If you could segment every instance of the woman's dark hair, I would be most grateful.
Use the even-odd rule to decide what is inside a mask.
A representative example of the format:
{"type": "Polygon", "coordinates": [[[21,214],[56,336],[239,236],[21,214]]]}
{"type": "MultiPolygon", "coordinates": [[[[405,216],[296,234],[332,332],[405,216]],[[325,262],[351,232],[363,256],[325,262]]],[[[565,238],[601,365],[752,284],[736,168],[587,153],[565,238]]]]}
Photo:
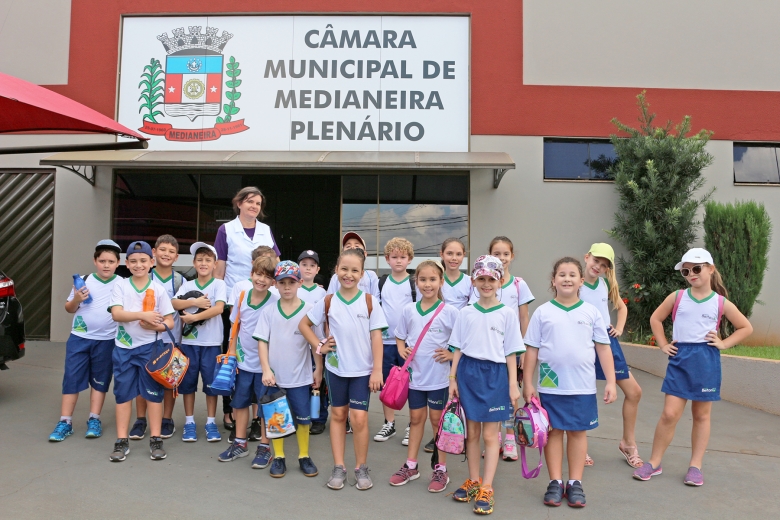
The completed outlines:
{"type": "Polygon", "coordinates": [[[261,205],[259,215],[260,219],[265,217],[264,211],[266,204],[266,200],[260,189],[254,186],[248,186],[239,190],[233,198],[232,202],[235,213],[239,216],[240,211],[238,206],[251,196],[255,196],[257,195],[261,197],[261,205]]]}

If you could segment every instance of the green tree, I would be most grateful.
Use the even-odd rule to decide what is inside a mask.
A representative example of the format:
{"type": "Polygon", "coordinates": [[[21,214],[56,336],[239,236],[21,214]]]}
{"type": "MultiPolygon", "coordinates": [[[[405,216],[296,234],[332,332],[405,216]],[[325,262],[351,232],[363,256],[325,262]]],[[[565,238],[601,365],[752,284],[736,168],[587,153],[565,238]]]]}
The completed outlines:
{"type": "MultiPolygon", "coordinates": [[[[709,200],[705,206],[705,215],[703,223],[705,234],[705,244],[722,276],[729,293],[729,298],[745,316],[750,317],[755,303],[762,303],[756,299],[761,291],[764,275],[767,268],[772,226],[769,216],[763,204],[749,201],[724,204],[709,200]]],[[[723,319],[722,324],[722,332],[726,334],[733,332],[732,325],[723,319]]]]}
{"type": "Polygon", "coordinates": [[[629,311],[627,329],[631,340],[645,342],[650,336],[649,319],[652,313],[671,292],[682,287],[684,280],[674,272],[674,265],[695,240],[698,226],[697,211],[710,196],[713,190],[698,194],[705,182],[701,171],[713,162],[713,157],[704,149],[712,133],[703,129],[691,136],[691,117],[686,115],[677,126],[669,120],[664,127],[654,125],[655,114],[650,114],[644,91],[637,96],[640,113],[638,130],[615,119],[611,121],[623,136],[612,135],[611,139],[616,151],[618,159],[611,169],[620,198],[613,229],[609,231],[610,235],[621,242],[631,254],[617,259],[618,273],[623,283],[629,311]]]}

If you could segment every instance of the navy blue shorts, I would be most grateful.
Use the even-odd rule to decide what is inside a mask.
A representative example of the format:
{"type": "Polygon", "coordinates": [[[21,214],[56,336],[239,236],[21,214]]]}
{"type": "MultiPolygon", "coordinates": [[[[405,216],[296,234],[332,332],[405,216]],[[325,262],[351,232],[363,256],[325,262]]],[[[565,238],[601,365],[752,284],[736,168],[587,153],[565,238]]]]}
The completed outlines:
{"type": "Polygon", "coordinates": [[[428,407],[433,410],[443,410],[449,397],[449,386],[440,389],[427,391],[421,390],[415,390],[410,388],[408,394],[408,405],[410,410],[414,410],[428,407]]]}
{"type": "Polygon", "coordinates": [[[350,409],[367,411],[369,406],[370,390],[369,383],[370,375],[351,377],[342,377],[335,374],[326,369],[325,373],[327,384],[329,389],[330,403],[332,407],[340,407],[349,405],[350,409]]]}
{"type": "Polygon", "coordinates": [[[404,362],[400,355],[396,344],[390,345],[385,343],[383,353],[382,369],[383,377],[383,381],[387,380],[393,366],[402,366],[404,362]]]}
{"type": "Polygon", "coordinates": [[[720,351],[715,347],[710,346],[706,343],[676,343],[678,350],[676,356],[670,356],[665,378],[661,389],[664,393],[692,401],[719,401],[722,375],[721,368],[720,351]]]}
{"type": "Polygon", "coordinates": [[[492,361],[475,359],[465,355],[461,355],[457,368],[458,392],[467,420],[475,422],[502,422],[512,417],[514,410],[510,400],[508,376],[506,363],[497,363],[492,361]]]}
{"type": "Polygon", "coordinates": [[[153,403],[162,403],[164,394],[164,387],[152,378],[145,368],[152,355],[156,343],[162,344],[161,339],[156,342],[150,343],[131,349],[117,347],[113,349],[112,359],[113,363],[114,393],[117,405],[127,402],[139,396],[153,403]]]}
{"type": "MultiPolygon", "coordinates": [[[[236,376],[234,392],[231,403],[232,408],[237,409],[241,409],[248,408],[253,402],[253,396],[259,398],[265,395],[266,391],[266,387],[262,382],[262,373],[256,373],[243,370],[239,368],[236,376]]],[[[258,407],[257,417],[262,417],[262,407],[258,407]]]]}
{"type": "Polygon", "coordinates": [[[189,367],[184,377],[179,386],[179,393],[184,395],[196,393],[198,385],[198,375],[200,372],[203,393],[208,396],[214,396],[219,395],[211,390],[211,384],[213,380],[216,363],[216,357],[221,354],[221,345],[211,346],[199,346],[182,344],[179,349],[189,358],[190,363],[189,367]]]}
{"type": "Polygon", "coordinates": [[[551,426],[556,429],[567,431],[583,431],[598,428],[598,407],[596,394],[563,395],[544,393],[539,393],[540,400],[543,408],[547,411],[551,426]]]}
{"type": "Polygon", "coordinates": [[[284,388],[294,423],[304,425],[311,424],[311,385],[305,385],[300,387],[284,388]]]}
{"type": "MultiPolygon", "coordinates": [[[[614,365],[616,380],[624,380],[629,378],[629,369],[619,342],[616,337],[610,336],[610,346],[614,362],[614,365]]],[[[597,380],[607,380],[603,372],[598,355],[596,355],[595,366],[597,380]]]]}
{"type": "Polygon", "coordinates": [[[95,390],[106,393],[111,383],[113,367],[112,355],[115,347],[115,339],[99,340],[83,338],[70,334],[66,344],[66,348],[62,389],[62,394],[76,394],[86,389],[90,386],[95,390]]]}

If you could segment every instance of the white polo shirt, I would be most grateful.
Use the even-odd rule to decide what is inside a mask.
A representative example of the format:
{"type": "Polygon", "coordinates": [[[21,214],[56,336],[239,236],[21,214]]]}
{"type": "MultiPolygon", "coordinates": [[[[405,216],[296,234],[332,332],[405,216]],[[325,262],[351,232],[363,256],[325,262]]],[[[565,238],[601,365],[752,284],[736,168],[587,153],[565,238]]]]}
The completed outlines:
{"type": "Polygon", "coordinates": [[[609,326],[611,322],[609,307],[609,285],[606,279],[602,278],[597,278],[596,282],[592,285],[585,282],[580,290],[579,295],[582,300],[595,306],[599,311],[606,326],[609,326]]]}
{"type": "Polygon", "coordinates": [[[259,318],[253,334],[254,340],[267,342],[269,351],[269,364],[274,374],[278,386],[282,388],[294,388],[313,384],[311,357],[311,347],[298,328],[301,320],[313,306],[302,301],[299,307],[289,315],[285,314],[281,307],[281,300],[277,300],[275,304],[266,306],[259,318]]]}
{"type": "Polygon", "coordinates": [[[484,309],[477,302],[460,310],[449,340],[448,344],[460,350],[462,354],[475,359],[485,360],[505,364],[507,356],[525,351],[516,308],[510,308],[501,303],[489,309],[484,309]]]}
{"type": "MultiPolygon", "coordinates": [[[[155,311],[165,316],[171,315],[175,312],[171,305],[170,299],[164,287],[152,279],[146,279],[146,285],[138,290],[134,285],[131,278],[121,279],[114,286],[109,305],[109,312],[112,307],[119,306],[130,312],[143,312],[143,302],[147,290],[153,290],[155,299],[155,311]]],[[[139,320],[129,322],[117,323],[117,329],[115,344],[118,348],[131,349],[154,342],[158,337],[158,332],[142,329],[139,320]]]]}
{"type": "MultiPolygon", "coordinates": [[[[193,328],[188,335],[182,338],[182,343],[187,345],[200,346],[210,346],[221,345],[223,341],[223,326],[221,314],[208,319],[203,323],[193,328]]],[[[227,303],[226,285],[223,280],[212,277],[210,281],[201,286],[197,279],[185,281],[179,289],[176,296],[181,296],[191,291],[199,291],[209,298],[212,307],[219,301],[227,303]]],[[[194,313],[198,311],[197,307],[186,308],[184,312],[194,313]]]]}
{"type": "Polygon", "coordinates": [[[713,290],[709,296],[701,300],[696,300],[692,295],[690,289],[686,289],[681,299],[673,324],[673,340],[682,343],[705,343],[707,334],[712,331],[716,331],[719,313],[719,299],[717,293],[713,290]]]}
{"type": "MultiPolygon", "coordinates": [[[[75,336],[87,339],[100,340],[108,340],[116,338],[117,324],[113,319],[109,307],[114,287],[123,279],[116,274],[107,280],[103,280],[97,274],[93,273],[87,276],[85,283],[93,300],[90,304],[80,303],[74,315],[71,333],[75,336]]],[[[67,299],[68,303],[74,299],[74,293],[73,288],[67,299]]]]}
{"type": "MultiPolygon", "coordinates": [[[[325,358],[325,367],[331,372],[342,377],[356,377],[370,375],[373,369],[373,354],[371,344],[371,331],[384,329],[388,326],[381,306],[378,301],[369,295],[372,300],[372,311],[369,317],[365,294],[361,290],[350,302],[344,299],[340,292],[336,293],[331,302],[329,315],[330,331],[336,342],[336,352],[329,352],[325,358]]],[[[306,314],[315,326],[325,323],[325,299],[323,298],[306,314]]]]}
{"type": "Polygon", "coordinates": [[[392,275],[389,275],[386,280],[381,290],[381,304],[389,327],[383,331],[383,343],[386,345],[395,345],[395,338],[393,332],[395,330],[405,306],[413,301],[410,282],[410,276],[408,275],[400,282],[393,279],[392,275]]]}
{"type": "MultiPolygon", "coordinates": [[[[236,283],[230,291],[226,304],[228,307],[233,306],[240,295],[242,291],[246,293],[253,288],[253,283],[251,279],[246,279],[240,281],[236,283]]],[[[271,294],[278,298],[279,296],[278,290],[275,286],[271,286],[268,290],[271,294]]]]}
{"type": "Polygon", "coordinates": [[[610,341],[603,318],[596,307],[582,300],[570,307],[565,307],[556,301],[552,300],[537,308],[530,321],[525,338],[525,344],[539,349],[538,359],[540,372],[537,390],[541,393],[564,395],[596,394],[595,354],[595,343],[599,343],[609,345],[610,341]]]}
{"type": "Polygon", "coordinates": [[[233,306],[231,310],[230,321],[235,323],[237,313],[240,309],[240,316],[239,329],[236,348],[238,367],[241,370],[254,373],[263,373],[259,358],[258,342],[253,337],[259,318],[263,309],[273,306],[277,298],[267,290],[265,298],[261,302],[254,306],[250,304],[253,289],[249,289],[246,293],[244,299],[233,306]]]}
{"type": "Polygon", "coordinates": [[[447,345],[459,313],[457,308],[440,302],[423,312],[421,306],[421,302],[410,303],[405,306],[394,332],[395,337],[404,341],[410,348],[414,348],[424,327],[430,320],[437,308],[442,305],[444,306],[432,323],[428,331],[421,342],[413,359],[409,366],[412,370],[409,388],[422,391],[437,390],[449,386],[449,380],[450,366],[449,362],[439,363],[434,358],[436,349],[447,349],[447,345]]]}
{"type": "Polygon", "coordinates": [[[442,292],[445,304],[453,306],[459,310],[469,304],[472,288],[472,284],[470,278],[461,272],[457,280],[451,281],[444,275],[444,283],[442,287],[442,292]]]}

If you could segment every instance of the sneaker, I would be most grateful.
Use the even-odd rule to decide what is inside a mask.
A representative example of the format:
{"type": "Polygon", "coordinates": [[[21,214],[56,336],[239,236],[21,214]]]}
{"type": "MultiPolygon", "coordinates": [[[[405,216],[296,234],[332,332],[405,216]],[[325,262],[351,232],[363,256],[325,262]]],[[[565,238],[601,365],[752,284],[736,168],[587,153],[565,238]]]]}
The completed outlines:
{"type": "Polygon", "coordinates": [[[441,492],[445,490],[450,480],[446,471],[441,469],[440,470],[441,465],[437,465],[437,469],[432,473],[428,489],[429,492],[436,493],[441,492]]]}
{"type": "Polygon", "coordinates": [[[248,437],[248,441],[260,441],[262,437],[261,423],[259,418],[254,418],[251,423],[250,430],[248,437]]]}
{"type": "Polygon", "coordinates": [[[327,483],[328,487],[335,490],[339,490],[344,487],[344,483],[347,477],[346,468],[343,466],[338,466],[338,465],[333,468],[331,476],[327,483]]]}
{"type": "Polygon", "coordinates": [[[298,459],[300,469],[306,477],[313,477],[318,475],[318,469],[310,457],[304,457],[298,459]]]}
{"type": "Polygon", "coordinates": [[[114,449],[110,456],[110,461],[115,462],[119,462],[125,460],[130,451],[129,446],[129,439],[127,438],[117,439],[114,445],[114,449]]]}
{"type": "Polygon", "coordinates": [[[557,507],[561,505],[564,494],[564,486],[556,480],[551,480],[548,485],[543,501],[545,505],[550,506],[557,507]]]}
{"type": "Polygon", "coordinates": [[[702,486],[704,482],[703,474],[700,469],[692,466],[690,466],[684,480],[684,484],[691,486],[702,486]]]}
{"type": "Polygon", "coordinates": [[[361,464],[355,471],[356,484],[355,487],[359,490],[365,490],[370,489],[373,485],[372,481],[369,475],[369,470],[366,464],[361,464]]]}
{"type": "Polygon", "coordinates": [[[474,508],[473,507],[474,513],[486,515],[493,513],[494,503],[494,493],[492,489],[480,488],[476,496],[474,508]]]}
{"type": "Polygon", "coordinates": [[[262,469],[266,468],[269,464],[271,460],[271,451],[269,446],[265,445],[261,445],[257,447],[255,458],[254,457],[252,464],[252,468],[257,469],[262,469]]]}
{"type": "Polygon", "coordinates": [[[163,448],[163,441],[161,437],[150,437],[150,456],[151,460],[160,460],[164,459],[168,456],[163,448]]]}
{"type": "Polygon", "coordinates": [[[518,458],[518,452],[516,444],[514,440],[506,439],[503,445],[503,461],[516,461],[518,458]]]}
{"type": "Polygon", "coordinates": [[[228,462],[248,455],[248,451],[246,445],[244,445],[233,442],[227,450],[223,452],[218,456],[218,460],[222,462],[228,462]]]}
{"type": "Polygon", "coordinates": [[[662,472],[662,468],[660,464],[659,464],[658,468],[653,468],[649,462],[645,462],[641,467],[634,471],[633,478],[638,480],[645,481],[649,480],[653,476],[660,475],[662,472]]]}
{"type": "Polygon", "coordinates": [[[350,434],[353,433],[349,419],[349,417],[347,417],[346,424],[346,434],[350,434]]]}
{"type": "Polygon", "coordinates": [[[433,453],[435,446],[435,440],[433,437],[424,447],[424,451],[427,453],[433,453]]]}
{"type": "Polygon", "coordinates": [[[195,423],[185,423],[182,434],[182,441],[187,442],[197,442],[197,428],[195,423]]]}
{"type": "Polygon", "coordinates": [[[453,494],[453,499],[460,502],[469,502],[471,498],[475,497],[479,491],[481,484],[481,478],[477,481],[467,479],[453,494]]]}
{"type": "Polygon", "coordinates": [[[326,427],[326,423],[313,422],[310,428],[310,435],[317,435],[321,434],[325,431],[326,427]]]}
{"type": "Polygon", "coordinates": [[[217,442],[222,440],[222,438],[216,423],[208,423],[205,425],[205,429],[207,442],[217,442]]]}
{"type": "Polygon", "coordinates": [[[138,418],[133,425],[129,433],[129,439],[134,440],[140,440],[144,438],[147,427],[147,422],[146,418],[138,418]]]}
{"type": "Polygon", "coordinates": [[[59,421],[52,432],[49,437],[49,441],[54,442],[60,442],[65,440],[65,438],[73,434],[73,430],[72,425],[66,421],[59,421]]]}
{"type": "Polygon", "coordinates": [[[387,441],[387,440],[396,435],[395,425],[395,421],[388,422],[386,419],[383,426],[380,430],[374,437],[374,441],[381,442],[387,441]]]}
{"type": "Polygon", "coordinates": [[[281,457],[274,458],[269,471],[270,476],[276,478],[281,478],[285,476],[286,472],[286,465],[285,458],[281,457]]]}
{"type": "Polygon", "coordinates": [[[581,481],[576,480],[571,484],[567,484],[566,489],[566,496],[569,507],[575,507],[580,508],[585,507],[586,503],[585,495],[583,490],[581,481]]]}
{"type": "Polygon", "coordinates": [[[411,425],[407,425],[406,429],[405,427],[405,432],[404,437],[402,441],[402,445],[404,446],[408,446],[409,442],[410,426],[411,425]]]}
{"type": "Polygon", "coordinates": [[[406,484],[411,481],[419,478],[420,476],[418,469],[410,469],[406,463],[400,469],[391,476],[389,481],[390,485],[395,486],[401,486],[406,484]]]}
{"type": "Polygon", "coordinates": [[[102,436],[102,424],[99,418],[92,417],[88,419],[87,424],[87,430],[85,434],[85,438],[98,438],[102,436]]]}
{"type": "Polygon", "coordinates": [[[172,419],[163,418],[161,428],[161,438],[166,439],[171,438],[176,431],[174,423],[172,419]]]}

